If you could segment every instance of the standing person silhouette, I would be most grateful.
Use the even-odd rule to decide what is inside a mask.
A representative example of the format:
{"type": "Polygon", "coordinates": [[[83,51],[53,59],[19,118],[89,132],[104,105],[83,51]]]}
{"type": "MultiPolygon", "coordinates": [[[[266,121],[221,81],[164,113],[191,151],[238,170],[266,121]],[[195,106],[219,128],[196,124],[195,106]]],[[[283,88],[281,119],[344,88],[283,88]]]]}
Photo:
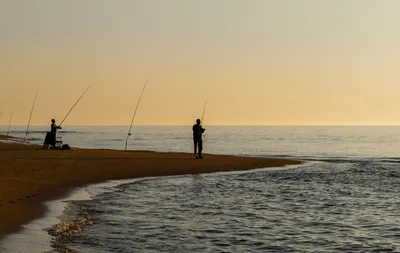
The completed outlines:
{"type": "Polygon", "coordinates": [[[202,136],[205,130],[201,125],[201,120],[197,118],[195,126],[194,124],[192,128],[193,133],[194,149],[194,158],[199,159],[203,159],[202,154],[203,145],[202,144],[202,136]],[[198,150],[198,157],[197,154],[197,148],[198,150]]]}

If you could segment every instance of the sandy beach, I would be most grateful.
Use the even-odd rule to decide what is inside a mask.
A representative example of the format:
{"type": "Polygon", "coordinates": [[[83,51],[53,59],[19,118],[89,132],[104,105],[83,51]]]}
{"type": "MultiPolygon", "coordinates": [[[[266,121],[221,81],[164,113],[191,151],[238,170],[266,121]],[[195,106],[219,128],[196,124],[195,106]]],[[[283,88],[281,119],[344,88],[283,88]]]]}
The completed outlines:
{"type": "Polygon", "coordinates": [[[298,164],[299,161],[279,159],[240,157],[219,155],[206,155],[204,160],[194,160],[192,154],[180,153],[162,153],[142,151],[131,151],[127,152],[114,150],[73,149],[68,151],[40,150],[40,146],[11,143],[4,143],[6,136],[0,136],[3,141],[0,146],[0,239],[6,234],[16,232],[25,224],[34,219],[42,217],[46,211],[43,202],[64,197],[74,188],[110,180],[155,176],[206,173],[225,171],[233,171],[298,164]]]}

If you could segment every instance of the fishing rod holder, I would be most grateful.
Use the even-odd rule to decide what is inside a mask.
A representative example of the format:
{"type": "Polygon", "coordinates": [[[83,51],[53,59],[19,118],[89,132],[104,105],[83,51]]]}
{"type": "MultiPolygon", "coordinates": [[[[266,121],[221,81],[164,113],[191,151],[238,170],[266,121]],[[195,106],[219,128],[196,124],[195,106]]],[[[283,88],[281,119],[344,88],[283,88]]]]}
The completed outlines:
{"type": "Polygon", "coordinates": [[[60,149],[62,148],[63,142],[62,138],[61,136],[57,136],[56,139],[55,144],[55,148],[60,149]]]}
{"type": "Polygon", "coordinates": [[[67,144],[63,144],[63,141],[61,136],[54,136],[54,133],[48,132],[47,132],[46,136],[42,149],[46,149],[65,150],[69,150],[70,148],[71,147],[67,144]]]}

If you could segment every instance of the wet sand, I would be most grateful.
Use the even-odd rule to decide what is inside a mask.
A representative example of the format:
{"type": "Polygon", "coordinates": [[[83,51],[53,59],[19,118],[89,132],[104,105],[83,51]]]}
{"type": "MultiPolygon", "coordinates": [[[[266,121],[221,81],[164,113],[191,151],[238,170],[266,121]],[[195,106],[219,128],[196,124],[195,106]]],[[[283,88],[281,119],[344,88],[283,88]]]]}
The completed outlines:
{"type": "MultiPolygon", "coordinates": [[[[194,160],[192,154],[182,153],[165,153],[142,151],[129,151],[82,149],[75,149],[67,151],[55,150],[41,150],[39,146],[0,142],[0,239],[7,234],[16,232],[21,229],[21,225],[43,216],[46,211],[43,202],[64,197],[74,188],[110,180],[157,176],[206,173],[229,171],[247,170],[259,168],[299,164],[299,161],[280,159],[242,157],[219,155],[205,155],[205,160],[194,160]]],[[[6,140],[6,136],[0,136],[0,140],[6,140]]]]}

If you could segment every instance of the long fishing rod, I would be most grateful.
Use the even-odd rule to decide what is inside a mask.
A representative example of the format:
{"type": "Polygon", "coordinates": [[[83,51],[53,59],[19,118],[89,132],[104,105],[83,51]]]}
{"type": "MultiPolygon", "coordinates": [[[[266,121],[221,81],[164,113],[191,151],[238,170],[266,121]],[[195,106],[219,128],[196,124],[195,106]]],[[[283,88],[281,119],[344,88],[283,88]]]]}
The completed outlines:
{"type": "Polygon", "coordinates": [[[12,111],[10,118],[7,132],[7,136],[9,136],[10,128],[11,123],[13,115],[13,113],[12,111]]]}
{"type": "Polygon", "coordinates": [[[39,89],[36,93],[34,101],[32,107],[28,123],[24,139],[24,143],[26,144],[29,133],[29,129],[32,116],[36,102],[39,91],[39,89]]]}
{"type": "Polygon", "coordinates": [[[206,99],[204,106],[201,120],[201,123],[203,123],[203,121],[206,109],[207,103],[208,102],[206,99]]]}
{"type": "MultiPolygon", "coordinates": [[[[207,105],[207,101],[208,102],[206,99],[204,106],[201,120],[201,124],[203,124],[204,117],[207,105]]],[[[203,136],[205,139],[205,135],[203,132],[203,136]]]]}
{"type": "Polygon", "coordinates": [[[61,126],[72,111],[74,108],[79,102],[82,98],[92,86],[91,84],[78,99],[72,107],[64,118],[61,122],[59,126],[61,126]]]}
{"type": "Polygon", "coordinates": [[[149,79],[147,79],[144,86],[142,90],[137,104],[134,112],[130,126],[126,140],[125,145],[125,151],[127,150],[128,140],[131,135],[131,131],[132,127],[137,111],[143,94],[147,85],[149,79]]]}

